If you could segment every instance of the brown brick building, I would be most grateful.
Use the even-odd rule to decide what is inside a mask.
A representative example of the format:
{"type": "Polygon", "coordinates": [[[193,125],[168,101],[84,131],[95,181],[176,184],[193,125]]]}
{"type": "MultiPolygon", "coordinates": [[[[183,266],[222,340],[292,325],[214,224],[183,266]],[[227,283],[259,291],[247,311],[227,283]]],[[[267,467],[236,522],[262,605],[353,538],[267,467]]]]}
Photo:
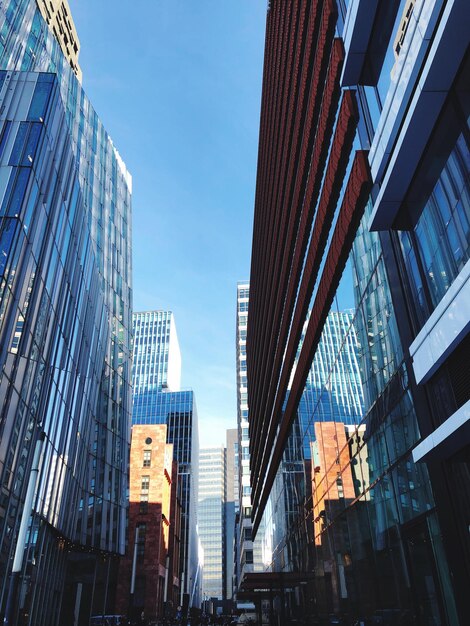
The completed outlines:
{"type": "Polygon", "coordinates": [[[163,616],[165,599],[174,603],[177,602],[179,586],[179,537],[180,513],[176,490],[177,480],[177,465],[173,458],[173,445],[166,443],[166,425],[134,425],[132,431],[130,463],[128,545],[125,557],[121,560],[117,594],[116,611],[121,614],[131,613],[138,616],[143,610],[147,618],[163,616]]]}

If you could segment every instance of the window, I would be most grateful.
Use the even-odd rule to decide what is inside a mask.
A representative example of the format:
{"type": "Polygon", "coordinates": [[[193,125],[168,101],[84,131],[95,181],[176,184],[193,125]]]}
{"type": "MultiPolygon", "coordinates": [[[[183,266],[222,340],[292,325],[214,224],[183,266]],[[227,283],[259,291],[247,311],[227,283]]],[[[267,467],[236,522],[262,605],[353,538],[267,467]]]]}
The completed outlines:
{"type": "Polygon", "coordinates": [[[143,457],[143,467],[150,467],[151,465],[151,450],[144,450],[143,457]]]}
{"type": "Polygon", "coordinates": [[[141,487],[142,491],[147,491],[148,493],[149,487],[150,476],[142,476],[142,478],[141,487]]]}
{"type": "Polygon", "coordinates": [[[0,215],[18,216],[21,210],[29,180],[30,170],[27,168],[20,167],[12,170],[9,180],[0,212],[0,215]]]}
{"type": "Polygon", "coordinates": [[[148,512],[148,495],[146,494],[141,494],[140,504],[139,509],[139,514],[146,515],[148,512]]]}
{"type": "Polygon", "coordinates": [[[5,121],[0,135],[0,158],[3,153],[4,149],[4,148],[8,139],[10,130],[11,128],[11,121],[5,121]]]}
{"type": "Polygon", "coordinates": [[[245,562],[248,564],[252,564],[253,562],[253,551],[251,550],[247,550],[245,553],[245,562]]]}
{"type": "Polygon", "coordinates": [[[140,524],[137,526],[136,539],[136,553],[138,558],[143,558],[145,551],[146,528],[146,524],[140,524]]]}
{"type": "Polygon", "coordinates": [[[40,74],[35,89],[28,114],[28,120],[39,120],[44,119],[49,99],[52,89],[52,85],[55,77],[51,74],[40,74]]]}

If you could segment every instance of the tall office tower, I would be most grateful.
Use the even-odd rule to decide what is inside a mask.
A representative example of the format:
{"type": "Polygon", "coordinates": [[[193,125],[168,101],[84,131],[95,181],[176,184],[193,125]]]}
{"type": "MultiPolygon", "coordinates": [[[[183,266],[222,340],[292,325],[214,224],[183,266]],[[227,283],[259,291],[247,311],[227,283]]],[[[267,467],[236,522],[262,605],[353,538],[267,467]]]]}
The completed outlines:
{"type": "Polygon", "coordinates": [[[120,564],[116,603],[116,612],[121,615],[129,615],[134,619],[139,618],[143,610],[147,619],[155,620],[164,616],[164,603],[170,601],[172,607],[179,603],[179,528],[178,523],[180,519],[179,504],[176,494],[177,488],[177,464],[173,457],[173,446],[167,443],[167,425],[133,425],[131,439],[130,460],[128,535],[128,549],[120,564]]]}
{"type": "Polygon", "coordinates": [[[135,336],[134,349],[134,358],[136,365],[134,372],[136,383],[134,390],[132,424],[167,424],[167,442],[173,444],[174,457],[178,464],[178,495],[182,509],[181,532],[180,569],[182,578],[180,603],[192,606],[199,606],[200,591],[197,524],[198,466],[199,449],[197,412],[194,393],[188,390],[178,391],[172,388],[179,389],[181,361],[173,316],[170,312],[157,311],[135,314],[134,319],[135,336]]]}
{"type": "Polygon", "coordinates": [[[0,484],[0,612],[5,613],[7,595],[19,578],[19,593],[13,598],[11,619],[25,624],[50,625],[61,623],[88,624],[91,612],[104,612],[112,604],[117,558],[125,549],[126,498],[131,392],[131,232],[131,179],[111,140],[97,116],[55,38],[32,0],[11,0],[0,4],[0,275],[0,484]]]}
{"type": "Polygon", "coordinates": [[[238,468],[239,500],[237,524],[235,537],[237,557],[235,564],[236,568],[237,588],[239,583],[247,573],[261,568],[262,556],[262,537],[255,543],[252,538],[251,504],[250,469],[249,438],[249,418],[246,363],[246,339],[248,323],[249,282],[240,282],[237,286],[236,348],[237,370],[237,411],[238,433],[238,468]]]}
{"type": "Polygon", "coordinates": [[[133,314],[134,338],[134,392],[138,394],[142,391],[154,389],[158,390],[165,389],[172,391],[179,391],[181,378],[181,356],[173,313],[169,311],[152,311],[133,314]]]}
{"type": "Polygon", "coordinates": [[[233,595],[233,584],[235,557],[234,550],[235,529],[236,517],[239,509],[238,456],[238,433],[237,429],[228,429],[226,433],[226,513],[225,536],[225,577],[226,585],[225,596],[227,600],[231,600],[233,595]]]}
{"type": "Polygon", "coordinates": [[[360,426],[337,437],[332,451],[319,457],[319,473],[311,479],[318,517],[301,493],[292,506],[302,516],[310,546],[307,561],[297,561],[298,550],[286,548],[279,566],[289,577],[272,574],[271,589],[281,613],[324,618],[332,613],[414,623],[465,624],[466,613],[465,591],[470,571],[470,549],[467,525],[469,506],[468,421],[469,365],[463,358],[470,326],[466,286],[468,258],[468,126],[469,6],[465,0],[428,0],[384,2],[318,0],[287,3],[271,0],[268,11],[253,242],[247,350],[253,528],[256,534],[269,508],[273,488],[292,434],[298,425],[297,413],[321,334],[342,276],[344,286],[353,279],[355,302],[354,324],[361,348],[360,357],[366,412],[360,426]],[[361,479],[346,482],[361,467],[361,479]],[[333,458],[336,468],[320,466],[333,458]]]}
{"type": "Polygon", "coordinates": [[[203,598],[215,598],[221,601],[225,600],[226,575],[225,559],[226,549],[225,544],[226,530],[226,450],[223,446],[213,448],[201,448],[199,457],[198,525],[199,535],[204,554],[204,563],[202,581],[203,598]]]}

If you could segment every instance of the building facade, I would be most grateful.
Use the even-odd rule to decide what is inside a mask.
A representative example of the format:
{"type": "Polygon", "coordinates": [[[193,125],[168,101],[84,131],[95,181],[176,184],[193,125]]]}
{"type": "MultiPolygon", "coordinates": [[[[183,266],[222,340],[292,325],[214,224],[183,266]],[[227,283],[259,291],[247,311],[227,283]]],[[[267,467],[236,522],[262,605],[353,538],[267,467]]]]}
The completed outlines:
{"type": "Polygon", "coordinates": [[[179,517],[177,495],[177,465],[173,458],[173,445],[167,443],[166,424],[158,425],[132,426],[130,458],[128,537],[128,549],[125,557],[121,559],[116,597],[116,614],[129,615],[134,619],[139,618],[143,612],[147,619],[161,618],[165,613],[164,603],[179,604],[179,530],[178,523],[171,525],[171,519],[178,521],[179,517]]]}
{"type": "Polygon", "coordinates": [[[53,33],[60,46],[62,51],[81,84],[82,78],[82,72],[78,60],[80,49],[80,43],[72,17],[69,5],[67,0],[37,0],[37,4],[42,16],[53,33]]]}
{"type": "Polygon", "coordinates": [[[239,483],[238,479],[239,475],[238,458],[238,429],[227,429],[226,434],[226,513],[225,538],[225,576],[226,586],[225,595],[227,600],[232,601],[234,585],[234,574],[236,570],[234,566],[236,562],[235,549],[235,538],[236,520],[239,510],[239,483]]]}
{"type": "Polygon", "coordinates": [[[142,391],[167,389],[171,391],[179,391],[181,384],[181,356],[173,313],[169,311],[151,311],[133,314],[134,340],[134,392],[138,394],[142,391]]]}
{"type": "MultiPolygon", "coordinates": [[[[194,394],[191,390],[171,391],[154,384],[152,379],[147,390],[142,382],[139,388],[134,390],[133,401],[132,424],[138,425],[167,424],[167,442],[173,444],[173,453],[178,465],[177,494],[181,506],[180,555],[181,589],[180,604],[186,606],[200,606],[200,572],[198,547],[197,511],[199,442],[197,410],[194,394]]],[[[151,354],[152,344],[159,337],[158,333],[141,334],[149,344],[135,344],[133,348],[151,354]]],[[[167,351],[156,348],[157,352],[163,360],[168,355],[167,351]]],[[[157,362],[154,367],[160,367],[157,362]]]]}
{"type": "Polygon", "coordinates": [[[253,542],[251,515],[252,510],[251,503],[249,435],[249,418],[247,376],[246,342],[248,319],[249,291],[250,287],[248,282],[239,282],[237,287],[236,342],[237,376],[237,414],[238,436],[238,495],[239,499],[235,541],[236,545],[236,557],[235,561],[236,573],[236,589],[246,573],[262,568],[262,540],[260,536],[257,542],[253,542]]]}
{"type": "Polygon", "coordinates": [[[0,610],[4,613],[10,586],[13,555],[22,556],[19,592],[13,604],[13,613],[27,624],[89,623],[90,613],[106,611],[114,600],[112,590],[116,578],[118,557],[125,549],[126,501],[131,390],[131,179],[117,151],[83,91],[72,68],[33,1],[3,2],[0,8],[0,97],[1,107],[0,190],[1,197],[0,376],[0,478],[2,486],[0,533],[0,610]],[[43,441],[39,461],[39,474],[23,547],[18,540],[21,520],[29,518],[24,506],[36,442],[43,441]]]}
{"type": "Polygon", "coordinates": [[[308,560],[300,563],[287,550],[277,566],[295,581],[289,590],[279,589],[277,611],[288,612],[297,606],[312,620],[334,614],[352,619],[363,617],[395,623],[464,624],[466,617],[465,588],[469,580],[468,537],[468,438],[466,412],[468,363],[463,361],[469,319],[466,294],[468,158],[468,31],[469,7],[467,2],[431,0],[370,3],[362,0],[284,3],[273,0],[268,7],[257,188],[255,211],[247,351],[253,526],[255,533],[269,509],[278,474],[295,433],[299,406],[327,317],[338,289],[353,280],[355,309],[352,322],[360,345],[359,358],[365,410],[361,423],[354,427],[332,418],[323,435],[314,419],[311,441],[311,491],[293,503],[304,523],[308,560]]]}
{"type": "Polygon", "coordinates": [[[200,540],[204,553],[204,563],[202,575],[202,586],[203,598],[214,599],[221,601],[226,599],[226,561],[226,489],[227,473],[226,450],[223,446],[215,448],[201,448],[199,456],[198,526],[200,540]]]}

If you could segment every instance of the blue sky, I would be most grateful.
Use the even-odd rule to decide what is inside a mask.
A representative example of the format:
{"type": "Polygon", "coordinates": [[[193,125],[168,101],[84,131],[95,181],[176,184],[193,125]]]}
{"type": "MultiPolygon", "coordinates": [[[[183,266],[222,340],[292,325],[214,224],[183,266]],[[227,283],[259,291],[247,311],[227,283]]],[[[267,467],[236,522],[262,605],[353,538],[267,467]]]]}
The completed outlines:
{"type": "Polygon", "coordinates": [[[183,361],[182,384],[196,391],[201,445],[217,445],[225,442],[225,428],[236,427],[235,338],[236,283],[249,277],[266,11],[265,0],[116,0],[68,0],[81,42],[80,62],[83,72],[83,85],[133,177],[133,238],[134,310],[168,309],[174,311],[183,361]]]}

